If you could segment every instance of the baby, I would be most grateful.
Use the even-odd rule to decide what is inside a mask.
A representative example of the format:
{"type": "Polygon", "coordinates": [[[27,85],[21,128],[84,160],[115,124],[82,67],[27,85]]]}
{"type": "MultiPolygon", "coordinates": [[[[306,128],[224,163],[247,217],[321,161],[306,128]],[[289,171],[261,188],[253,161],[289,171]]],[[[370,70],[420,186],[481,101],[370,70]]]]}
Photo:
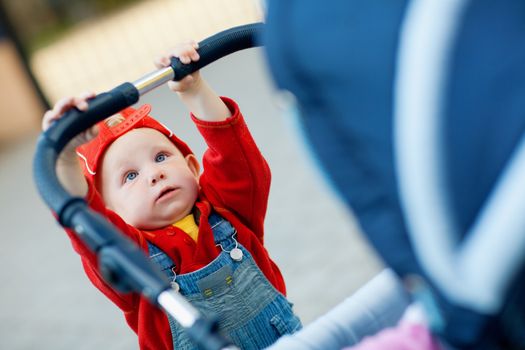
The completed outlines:
{"type": "MultiPolygon", "coordinates": [[[[302,327],[285,296],[286,291],[283,277],[263,246],[264,224],[271,176],[269,168],[251,136],[237,104],[231,99],[217,96],[197,71],[178,82],[170,82],[169,86],[191,112],[191,117],[208,146],[203,158],[203,173],[191,149],[170,130],[150,116],[150,105],[144,105],[137,109],[127,108],[77,137],[66,147],[57,162],[57,174],[64,187],[73,195],[84,196],[92,209],[102,214],[129,238],[138,244],[170,279],[173,286],[204,314],[218,316],[221,332],[241,348],[258,349],[270,345],[282,335],[294,332],[302,327]]],[[[122,310],[130,327],[137,333],[141,349],[194,349],[194,345],[174,319],[137,294],[123,294],[116,291],[103,280],[98,269],[97,258],[72,231],[67,230],[75,250],[80,254],[84,268],[91,282],[122,310]]],[[[70,97],[60,100],[43,118],[44,131],[70,108],[88,109],[87,99],[94,97],[94,93],[87,93],[77,98],[70,97]]],[[[178,57],[184,65],[199,59],[196,42],[180,44],[155,62],[158,68],[169,66],[171,56],[178,57]]]]}

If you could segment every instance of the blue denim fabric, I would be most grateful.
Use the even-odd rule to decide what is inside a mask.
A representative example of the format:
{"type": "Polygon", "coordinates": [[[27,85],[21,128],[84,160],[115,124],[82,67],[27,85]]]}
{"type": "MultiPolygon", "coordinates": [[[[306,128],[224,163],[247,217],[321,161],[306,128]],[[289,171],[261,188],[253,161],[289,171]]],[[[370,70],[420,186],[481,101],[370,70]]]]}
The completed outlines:
{"type": "MultiPolygon", "coordinates": [[[[162,271],[173,281],[179,285],[181,294],[205,316],[218,318],[220,332],[230,339],[238,346],[244,349],[262,349],[274,343],[280,336],[292,333],[302,328],[300,320],[292,311],[292,304],[279,292],[270,283],[257,266],[249,252],[235,240],[235,230],[229,222],[216,214],[212,214],[209,219],[214,235],[216,244],[220,244],[223,250],[221,254],[204,268],[187,274],[175,275],[173,261],[157,247],[148,242],[150,259],[161,267],[162,271]],[[236,261],[231,258],[229,252],[236,247],[242,250],[243,256],[242,261],[236,261]]],[[[174,349],[197,349],[182,328],[172,317],[168,315],[173,341],[174,349]]]]}

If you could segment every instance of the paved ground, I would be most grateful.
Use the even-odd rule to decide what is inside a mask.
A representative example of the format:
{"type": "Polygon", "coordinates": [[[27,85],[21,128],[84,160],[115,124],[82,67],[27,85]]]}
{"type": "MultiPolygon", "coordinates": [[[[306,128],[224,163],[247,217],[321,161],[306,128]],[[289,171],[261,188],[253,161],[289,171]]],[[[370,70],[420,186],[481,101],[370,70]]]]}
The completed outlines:
{"type": "MultiPolygon", "coordinates": [[[[351,215],[343,209],[308,158],[289,120],[278,107],[276,95],[268,79],[259,49],[252,49],[228,57],[203,70],[203,74],[220,93],[232,97],[238,101],[258,144],[268,160],[273,172],[273,181],[266,227],[266,241],[269,252],[281,268],[287,282],[289,298],[295,303],[297,312],[306,324],[345,298],[377,272],[380,266],[360,237],[351,215]]],[[[0,149],[0,233],[2,241],[0,248],[0,349],[137,349],[136,338],[127,327],[118,309],[93,288],[83,274],[78,257],[73,253],[68,240],[42,203],[35,191],[31,174],[31,164],[36,136],[0,149]]],[[[153,114],[172,127],[189,142],[197,153],[202,153],[203,146],[176,97],[164,87],[144,97],[141,102],[153,103],[153,114]]]]}

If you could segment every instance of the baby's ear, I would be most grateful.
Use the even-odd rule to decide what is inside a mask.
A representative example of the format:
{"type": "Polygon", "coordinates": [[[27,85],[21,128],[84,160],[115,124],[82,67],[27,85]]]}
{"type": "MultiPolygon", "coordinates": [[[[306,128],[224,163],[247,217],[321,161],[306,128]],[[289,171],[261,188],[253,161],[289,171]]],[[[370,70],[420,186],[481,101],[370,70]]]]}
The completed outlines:
{"type": "Polygon", "coordinates": [[[200,165],[197,159],[194,154],[190,154],[185,157],[185,161],[186,160],[188,166],[196,178],[198,179],[200,175],[200,165]]]}

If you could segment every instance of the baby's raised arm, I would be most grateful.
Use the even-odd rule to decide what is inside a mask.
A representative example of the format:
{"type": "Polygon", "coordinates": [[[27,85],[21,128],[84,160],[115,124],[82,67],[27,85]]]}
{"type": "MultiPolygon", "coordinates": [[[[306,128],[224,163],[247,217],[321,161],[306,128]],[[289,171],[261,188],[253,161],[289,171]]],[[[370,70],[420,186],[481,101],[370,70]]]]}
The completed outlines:
{"type": "MultiPolygon", "coordinates": [[[[168,83],[170,89],[178,93],[182,101],[190,111],[199,119],[207,121],[221,121],[230,117],[231,113],[225,104],[200,75],[198,71],[177,82],[173,81],[168,83]]],[[[155,60],[155,65],[160,68],[169,66],[171,57],[178,57],[183,64],[188,64],[194,61],[198,61],[200,57],[197,51],[199,45],[192,40],[191,42],[179,44],[165,54],[155,60]]]]}
{"type": "MultiPolygon", "coordinates": [[[[81,145],[87,142],[96,136],[96,128],[94,127],[77,136],[65,147],[57,161],[56,168],[58,179],[68,192],[73,195],[82,197],[87,194],[88,186],[76,154],[76,148],[81,145]]],[[[60,100],[54,105],[53,109],[49,110],[43,115],[42,126],[43,131],[47,130],[55,121],[63,117],[67,111],[75,107],[82,111],[86,110],[88,106],[87,100],[96,96],[94,92],[88,92],[76,97],[66,97],[60,100]]]]}

